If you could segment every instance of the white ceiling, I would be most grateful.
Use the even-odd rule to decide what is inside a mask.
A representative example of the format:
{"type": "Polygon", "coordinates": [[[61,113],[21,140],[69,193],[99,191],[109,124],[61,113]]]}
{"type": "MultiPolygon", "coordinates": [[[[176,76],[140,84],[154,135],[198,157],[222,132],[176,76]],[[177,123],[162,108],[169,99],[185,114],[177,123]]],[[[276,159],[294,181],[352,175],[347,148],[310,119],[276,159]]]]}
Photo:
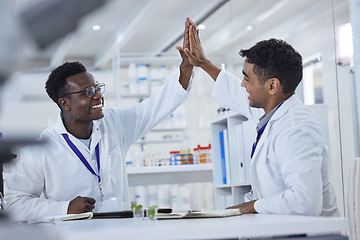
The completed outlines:
{"type": "MultiPolygon", "coordinates": [[[[325,26],[332,25],[332,7],[334,2],[337,21],[342,22],[349,21],[348,0],[300,0],[194,0],[109,0],[106,4],[87,15],[80,21],[76,30],[52,44],[45,49],[37,51],[31,58],[28,67],[35,68],[53,68],[65,61],[81,60],[89,69],[111,69],[111,58],[117,53],[121,64],[126,65],[131,62],[154,64],[173,64],[179,62],[179,56],[174,46],[181,44],[185,18],[190,16],[194,22],[205,24],[207,28],[200,32],[204,48],[207,54],[220,62],[235,56],[239,49],[249,47],[257,41],[273,37],[277,37],[293,43],[302,34],[316,32],[325,26]],[[91,30],[94,24],[100,25],[101,29],[97,31],[91,30]],[[254,27],[250,32],[245,28],[250,25],[254,27]]],[[[26,10],[33,5],[41,3],[41,0],[13,0],[15,11],[19,13],[26,10]]]]}

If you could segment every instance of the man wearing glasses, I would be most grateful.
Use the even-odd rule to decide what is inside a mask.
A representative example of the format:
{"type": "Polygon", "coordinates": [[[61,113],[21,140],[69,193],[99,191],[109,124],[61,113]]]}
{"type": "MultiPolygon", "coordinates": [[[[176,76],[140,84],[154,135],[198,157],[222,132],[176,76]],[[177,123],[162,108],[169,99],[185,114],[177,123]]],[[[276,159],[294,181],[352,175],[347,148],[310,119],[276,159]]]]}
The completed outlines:
{"type": "Polygon", "coordinates": [[[10,217],[16,220],[27,220],[40,219],[45,216],[59,215],[92,211],[116,211],[130,208],[128,190],[128,183],[125,165],[125,156],[130,146],[144,135],[178,107],[187,97],[193,67],[188,61],[181,47],[178,47],[183,60],[179,68],[170,75],[165,84],[146,100],[130,108],[114,108],[104,109],[104,99],[105,85],[97,82],[80,62],[67,62],[57,68],[50,74],[46,84],[46,90],[51,99],[58,105],[61,110],[60,116],[56,124],[48,128],[41,134],[40,139],[46,141],[45,145],[35,145],[24,148],[21,155],[21,159],[14,170],[5,181],[5,196],[10,217]]]}

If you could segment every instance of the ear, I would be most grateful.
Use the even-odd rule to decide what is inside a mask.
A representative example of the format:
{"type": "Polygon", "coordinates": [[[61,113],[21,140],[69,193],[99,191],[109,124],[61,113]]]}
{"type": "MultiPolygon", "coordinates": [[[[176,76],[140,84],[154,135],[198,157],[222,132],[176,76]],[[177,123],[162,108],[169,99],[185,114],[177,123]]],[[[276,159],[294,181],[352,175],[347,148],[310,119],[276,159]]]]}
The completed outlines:
{"type": "Polygon", "coordinates": [[[269,88],[269,94],[273,95],[277,93],[279,90],[280,92],[281,84],[278,78],[272,78],[268,80],[269,88]]]}
{"type": "Polygon", "coordinates": [[[59,104],[61,108],[62,109],[64,110],[62,111],[69,111],[70,109],[70,105],[69,98],[60,98],[59,100],[59,104]]]}

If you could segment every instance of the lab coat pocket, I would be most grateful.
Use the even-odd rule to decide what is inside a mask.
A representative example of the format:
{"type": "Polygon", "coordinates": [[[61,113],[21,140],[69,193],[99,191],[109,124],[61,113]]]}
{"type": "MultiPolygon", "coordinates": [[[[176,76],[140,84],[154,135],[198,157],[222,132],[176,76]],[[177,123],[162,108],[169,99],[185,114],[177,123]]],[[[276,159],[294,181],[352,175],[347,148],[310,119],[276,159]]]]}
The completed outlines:
{"type": "Polygon", "coordinates": [[[109,153],[109,163],[110,175],[112,184],[116,185],[117,184],[120,182],[121,182],[122,174],[122,164],[120,146],[118,145],[112,149],[109,153]]]}
{"type": "Polygon", "coordinates": [[[281,168],[278,163],[276,155],[271,151],[269,151],[268,155],[266,158],[265,163],[266,167],[265,168],[268,173],[268,177],[279,183],[280,179],[282,179],[281,174],[281,168]]]}
{"type": "Polygon", "coordinates": [[[266,183],[261,187],[263,190],[263,196],[270,196],[281,192],[281,188],[282,184],[281,183],[279,173],[280,175],[280,170],[281,169],[277,168],[277,164],[272,162],[267,158],[266,161],[263,162],[262,166],[259,166],[259,177],[262,178],[262,182],[260,179],[260,182],[266,183]]]}

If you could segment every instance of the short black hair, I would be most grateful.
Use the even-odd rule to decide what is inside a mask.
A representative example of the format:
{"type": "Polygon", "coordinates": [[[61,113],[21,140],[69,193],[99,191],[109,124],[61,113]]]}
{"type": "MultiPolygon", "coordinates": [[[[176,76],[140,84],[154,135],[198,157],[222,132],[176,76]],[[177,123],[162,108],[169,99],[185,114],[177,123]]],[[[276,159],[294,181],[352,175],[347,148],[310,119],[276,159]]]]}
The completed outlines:
{"type": "Polygon", "coordinates": [[[249,49],[244,50],[240,50],[239,55],[246,58],[246,61],[255,65],[253,70],[263,85],[265,81],[270,78],[278,78],[283,87],[283,93],[286,94],[294,92],[301,80],[303,75],[302,56],[290,45],[283,40],[271,38],[271,39],[258,42],[258,43],[249,49]]]}
{"type": "Polygon", "coordinates": [[[47,93],[52,100],[60,107],[58,100],[66,93],[66,79],[71,76],[74,75],[85,72],[87,71],[84,65],[77,61],[73,62],[66,62],[52,71],[49,76],[47,82],[46,80],[45,88],[47,93]]]}

